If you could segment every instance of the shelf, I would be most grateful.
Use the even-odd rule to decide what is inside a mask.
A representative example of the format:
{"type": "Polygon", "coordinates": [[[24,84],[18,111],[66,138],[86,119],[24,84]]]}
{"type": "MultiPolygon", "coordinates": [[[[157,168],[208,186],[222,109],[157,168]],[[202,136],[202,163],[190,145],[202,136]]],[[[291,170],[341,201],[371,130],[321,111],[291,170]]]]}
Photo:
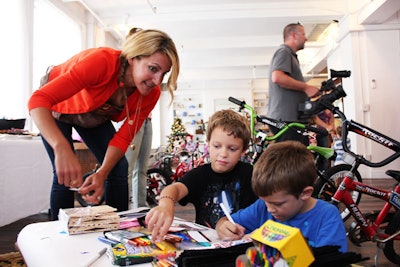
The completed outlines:
{"type": "Polygon", "coordinates": [[[188,96],[178,96],[174,99],[173,108],[173,114],[174,118],[180,118],[184,127],[185,127],[187,132],[192,135],[195,135],[197,129],[202,126],[200,125],[204,122],[203,118],[204,114],[203,113],[203,104],[200,95],[192,95],[188,96]]]}

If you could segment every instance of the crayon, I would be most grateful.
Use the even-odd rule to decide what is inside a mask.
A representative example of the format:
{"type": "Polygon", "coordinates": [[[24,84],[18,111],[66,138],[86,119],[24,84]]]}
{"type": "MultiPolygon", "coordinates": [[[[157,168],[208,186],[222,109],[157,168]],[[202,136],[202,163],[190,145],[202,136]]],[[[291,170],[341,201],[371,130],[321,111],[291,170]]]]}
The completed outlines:
{"type": "Polygon", "coordinates": [[[169,242],[172,243],[176,243],[181,242],[183,238],[177,235],[173,234],[167,234],[166,236],[165,234],[164,240],[169,242]]]}
{"type": "Polygon", "coordinates": [[[163,244],[161,243],[163,242],[155,242],[154,244],[161,250],[163,251],[166,250],[166,246],[163,244]]]}
{"type": "Polygon", "coordinates": [[[243,255],[239,255],[236,259],[236,267],[251,267],[250,261],[249,260],[245,254],[241,254],[243,255]]]}

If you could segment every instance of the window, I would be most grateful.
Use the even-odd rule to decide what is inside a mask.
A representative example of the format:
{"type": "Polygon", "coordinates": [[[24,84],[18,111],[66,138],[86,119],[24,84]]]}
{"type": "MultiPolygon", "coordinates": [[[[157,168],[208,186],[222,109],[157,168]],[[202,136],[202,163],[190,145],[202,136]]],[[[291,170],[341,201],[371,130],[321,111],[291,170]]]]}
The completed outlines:
{"type": "MultiPolygon", "coordinates": [[[[27,102],[33,90],[37,89],[40,79],[44,74],[47,66],[57,64],[65,60],[82,49],[81,32],[80,26],[45,0],[16,0],[10,2],[7,8],[3,8],[0,12],[0,21],[4,27],[2,27],[2,35],[6,38],[3,38],[0,47],[3,52],[0,67],[2,86],[0,93],[0,118],[16,119],[17,118],[29,117],[27,109],[27,102]]],[[[32,131],[32,125],[27,124],[25,127],[32,131]]]]}

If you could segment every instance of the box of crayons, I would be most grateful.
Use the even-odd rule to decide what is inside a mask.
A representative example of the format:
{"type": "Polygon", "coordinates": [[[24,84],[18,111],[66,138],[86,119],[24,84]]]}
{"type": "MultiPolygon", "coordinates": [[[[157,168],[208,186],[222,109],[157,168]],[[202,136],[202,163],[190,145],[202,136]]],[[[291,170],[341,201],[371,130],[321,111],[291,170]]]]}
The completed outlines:
{"type": "Polygon", "coordinates": [[[251,237],[254,241],[254,247],[249,248],[246,252],[246,255],[239,256],[236,261],[236,267],[258,266],[291,267],[298,267],[309,266],[314,261],[314,257],[308,244],[298,228],[291,227],[271,220],[269,220],[252,233],[251,237]]]}
{"type": "Polygon", "coordinates": [[[105,237],[111,240],[117,241],[117,243],[111,246],[108,251],[108,255],[114,265],[125,266],[129,266],[135,264],[150,262],[159,262],[167,260],[174,261],[176,256],[177,249],[174,244],[166,241],[157,242],[153,243],[147,235],[139,232],[133,232],[122,230],[105,232],[105,237]]]}

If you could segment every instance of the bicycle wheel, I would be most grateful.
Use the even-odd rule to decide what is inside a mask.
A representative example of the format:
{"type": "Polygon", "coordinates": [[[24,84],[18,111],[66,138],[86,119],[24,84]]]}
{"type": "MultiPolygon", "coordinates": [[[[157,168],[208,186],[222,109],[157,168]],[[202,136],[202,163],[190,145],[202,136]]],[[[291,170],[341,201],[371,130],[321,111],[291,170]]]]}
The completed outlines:
{"type": "MultiPolygon", "coordinates": [[[[314,186],[314,191],[313,196],[326,201],[330,201],[343,179],[349,172],[351,168],[351,165],[344,164],[340,164],[326,170],[318,179],[314,186]]],[[[343,221],[346,221],[351,215],[349,210],[341,203],[339,203],[338,206],[343,221]]],[[[360,192],[352,191],[351,194],[354,202],[357,204],[360,202],[361,196],[360,192]]],[[[353,174],[354,179],[357,181],[362,182],[361,176],[357,170],[353,174]]]]}
{"type": "Polygon", "coordinates": [[[153,204],[158,204],[158,198],[163,188],[170,184],[171,184],[171,180],[170,175],[167,174],[167,172],[161,169],[156,168],[152,168],[147,171],[147,199],[148,203],[153,204]]]}
{"type": "MultiPolygon", "coordinates": [[[[94,204],[86,202],[82,197],[82,195],[77,192],[76,191],[75,197],[76,199],[82,207],[92,206],[96,206],[101,205],[104,201],[104,196],[102,196],[98,204],[94,204]]],[[[90,171],[83,175],[83,181],[85,181],[87,177],[94,173],[96,171],[90,171]]]]}
{"type": "MultiPolygon", "coordinates": [[[[400,264],[400,241],[399,239],[393,240],[394,239],[391,240],[386,242],[384,247],[383,250],[385,255],[388,260],[396,264],[400,264]]],[[[400,230],[400,210],[398,210],[391,220],[385,232],[390,235],[395,233],[400,230]]]]}

